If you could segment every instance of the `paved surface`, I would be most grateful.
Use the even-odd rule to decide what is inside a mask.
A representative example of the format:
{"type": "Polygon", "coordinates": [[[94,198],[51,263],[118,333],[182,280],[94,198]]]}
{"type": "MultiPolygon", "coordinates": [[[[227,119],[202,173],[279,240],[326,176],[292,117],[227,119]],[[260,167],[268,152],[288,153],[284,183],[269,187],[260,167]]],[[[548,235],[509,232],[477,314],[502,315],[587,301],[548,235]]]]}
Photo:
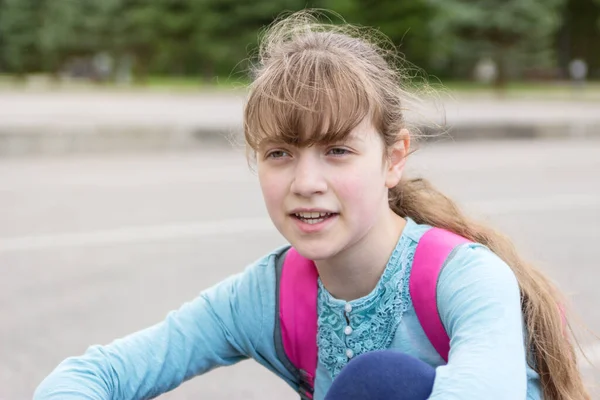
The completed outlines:
{"type": "MultiPolygon", "coordinates": [[[[283,242],[268,221],[254,176],[248,171],[241,153],[214,150],[189,154],[20,159],[0,160],[0,398],[4,400],[28,399],[39,382],[65,357],[82,353],[89,344],[104,343],[161,320],[166,313],[283,242]],[[240,250],[230,251],[234,240],[240,250]]],[[[440,143],[422,148],[409,163],[475,212],[510,234],[529,258],[538,262],[571,297],[584,322],[596,332],[600,332],[600,294],[598,290],[600,249],[600,141],[524,141],[440,143]]],[[[160,399],[296,399],[295,394],[274,376],[251,360],[193,379],[160,399]]],[[[600,346],[589,334],[581,339],[593,358],[600,366],[600,346]]],[[[588,380],[600,382],[600,371],[583,367],[588,380]]]]}
{"type": "MultiPolygon", "coordinates": [[[[210,93],[152,93],[99,91],[95,92],[66,91],[62,92],[25,92],[0,90],[0,157],[39,154],[118,152],[133,150],[166,150],[228,145],[230,140],[238,139],[242,130],[242,111],[245,93],[241,91],[210,93]]],[[[439,93],[439,98],[420,104],[406,103],[408,120],[439,132],[442,125],[453,137],[471,139],[521,137],[579,137],[600,136],[600,102],[578,98],[550,99],[499,99],[491,97],[464,98],[439,93]]]]}

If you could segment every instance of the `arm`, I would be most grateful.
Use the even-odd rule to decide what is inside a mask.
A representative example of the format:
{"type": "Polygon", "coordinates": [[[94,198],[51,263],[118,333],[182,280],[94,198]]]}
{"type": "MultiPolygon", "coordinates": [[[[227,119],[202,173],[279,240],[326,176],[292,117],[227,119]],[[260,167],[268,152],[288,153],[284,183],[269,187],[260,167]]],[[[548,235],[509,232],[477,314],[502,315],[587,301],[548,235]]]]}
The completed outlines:
{"type": "Polygon", "coordinates": [[[131,399],[152,398],[175,388],[185,380],[219,366],[230,365],[247,358],[261,332],[263,306],[261,296],[260,277],[265,265],[254,265],[242,274],[231,277],[203,292],[194,300],[169,313],[165,320],[151,327],[117,340],[105,346],[92,346],[82,356],[65,359],[40,385],[34,395],[34,400],[75,399],[131,399]]]}
{"type": "Polygon", "coordinates": [[[525,399],[527,382],[525,348],[519,286],[517,280],[509,266],[486,248],[476,245],[466,245],[457,251],[456,255],[445,267],[440,275],[438,286],[438,306],[441,319],[451,339],[451,347],[448,364],[437,368],[431,400],[474,399],[512,400],[525,399]]]}

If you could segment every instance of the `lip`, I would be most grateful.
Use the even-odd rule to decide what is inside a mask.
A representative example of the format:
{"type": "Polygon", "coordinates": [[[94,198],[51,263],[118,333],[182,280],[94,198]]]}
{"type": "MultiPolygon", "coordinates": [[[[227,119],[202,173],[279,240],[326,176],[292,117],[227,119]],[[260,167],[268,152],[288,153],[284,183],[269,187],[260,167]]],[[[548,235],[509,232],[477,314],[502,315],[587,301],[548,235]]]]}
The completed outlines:
{"type": "Polygon", "coordinates": [[[320,208],[294,208],[290,213],[290,214],[294,214],[304,212],[319,212],[328,213],[337,214],[337,212],[326,209],[320,208]]]}
{"type": "Polygon", "coordinates": [[[323,209],[309,208],[298,208],[291,212],[289,216],[294,222],[297,228],[303,233],[315,233],[323,231],[333,224],[339,216],[339,213],[334,212],[323,209]],[[334,214],[323,221],[315,224],[309,224],[294,216],[293,214],[301,212],[324,212],[334,214]]]}

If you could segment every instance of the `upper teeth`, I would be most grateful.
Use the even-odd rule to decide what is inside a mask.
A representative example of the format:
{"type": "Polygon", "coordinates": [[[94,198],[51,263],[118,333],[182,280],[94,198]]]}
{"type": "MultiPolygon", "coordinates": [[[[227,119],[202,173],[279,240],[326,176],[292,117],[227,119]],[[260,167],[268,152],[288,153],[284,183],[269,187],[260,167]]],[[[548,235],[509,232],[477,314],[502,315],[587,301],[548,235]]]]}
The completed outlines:
{"type": "Polygon", "coordinates": [[[330,213],[326,212],[301,212],[299,213],[295,213],[296,216],[302,218],[317,218],[324,217],[330,215],[330,213]]]}

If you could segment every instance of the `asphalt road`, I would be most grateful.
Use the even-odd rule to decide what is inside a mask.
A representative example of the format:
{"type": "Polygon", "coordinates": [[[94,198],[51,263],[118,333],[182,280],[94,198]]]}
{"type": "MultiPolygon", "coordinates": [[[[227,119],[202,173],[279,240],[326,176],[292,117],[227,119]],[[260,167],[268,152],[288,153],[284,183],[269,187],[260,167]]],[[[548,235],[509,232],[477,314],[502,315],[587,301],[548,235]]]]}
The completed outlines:
{"type": "MultiPolygon", "coordinates": [[[[203,289],[240,269],[284,241],[269,222],[255,177],[249,172],[241,151],[215,150],[183,154],[88,156],[0,160],[0,400],[30,399],[36,385],[65,357],[82,353],[89,344],[103,343],[159,321],[171,310],[197,295],[203,289]]],[[[415,154],[408,167],[431,179],[470,210],[511,235],[523,253],[536,262],[568,293],[583,321],[595,332],[600,332],[600,268],[600,141],[520,141],[459,143],[443,142],[425,147],[415,154]]],[[[160,399],[296,399],[294,392],[254,361],[245,361],[235,366],[219,369],[186,383],[160,399]]],[[[581,341],[598,368],[581,367],[589,381],[600,382],[600,341],[586,334],[581,341]]]]}

